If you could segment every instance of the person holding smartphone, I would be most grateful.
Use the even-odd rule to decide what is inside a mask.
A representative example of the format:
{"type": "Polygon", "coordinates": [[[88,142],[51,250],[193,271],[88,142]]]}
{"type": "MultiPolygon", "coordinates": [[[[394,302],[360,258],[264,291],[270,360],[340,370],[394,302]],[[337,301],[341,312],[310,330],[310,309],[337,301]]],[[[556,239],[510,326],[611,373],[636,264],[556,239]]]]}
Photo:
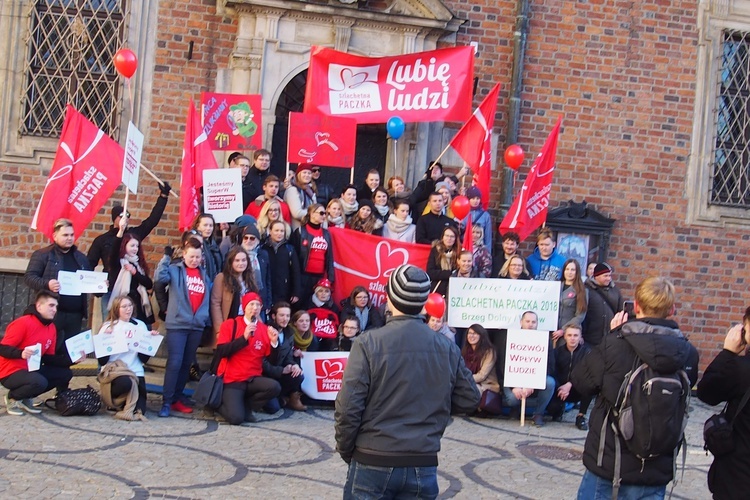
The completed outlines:
{"type": "Polygon", "coordinates": [[[732,428],[732,435],[735,446],[735,451],[719,457],[715,457],[708,473],[708,486],[715,499],[744,499],[750,485],[750,403],[740,408],[742,398],[750,389],[750,358],[744,354],[750,337],[750,306],[745,310],[742,323],[732,326],[728,331],[724,341],[723,349],[709,365],[697,387],[697,393],[700,400],[712,406],[728,401],[727,412],[728,419],[734,417],[732,428]]]}

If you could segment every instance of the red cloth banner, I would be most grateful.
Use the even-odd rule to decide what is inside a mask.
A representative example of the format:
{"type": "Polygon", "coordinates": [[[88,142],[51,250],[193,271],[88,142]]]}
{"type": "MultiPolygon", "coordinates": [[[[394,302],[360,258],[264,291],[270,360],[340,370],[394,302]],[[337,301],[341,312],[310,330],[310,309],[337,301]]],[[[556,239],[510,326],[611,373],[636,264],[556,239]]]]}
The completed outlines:
{"type": "Polygon", "coordinates": [[[287,161],[291,163],[310,163],[321,166],[348,168],[354,168],[357,125],[356,119],[351,118],[337,117],[303,113],[289,112],[289,127],[287,161]]]}
{"type": "Polygon", "coordinates": [[[203,171],[207,169],[214,169],[218,167],[205,133],[200,125],[199,116],[195,109],[193,100],[191,98],[187,116],[183,146],[183,152],[181,174],[179,227],[181,231],[187,231],[195,218],[201,211],[201,204],[199,198],[199,191],[203,184],[203,171]]]}
{"type": "Polygon", "coordinates": [[[228,94],[205,92],[201,94],[201,107],[203,115],[203,127],[212,150],[256,150],[262,148],[262,100],[260,95],[228,94]]]}
{"type": "Polygon", "coordinates": [[[463,127],[459,131],[453,139],[451,145],[472,170],[476,176],[474,183],[481,191],[483,208],[487,211],[489,204],[491,159],[492,161],[491,145],[498,94],[501,85],[497,83],[463,127]]]}
{"type": "Polygon", "coordinates": [[[522,241],[545,222],[547,216],[552,179],[555,167],[556,153],[562,117],[561,115],[550,133],[540,153],[535,160],[519,194],[516,198],[500,225],[500,232],[515,231],[522,241]]]}
{"type": "Polygon", "coordinates": [[[54,222],[61,217],[72,220],[76,238],[81,235],[121,182],[124,151],[122,147],[70,105],[68,105],[61,135],[54,161],[34,216],[31,226],[52,239],[54,222]]]}
{"type": "Polygon", "coordinates": [[[368,58],[321,47],[312,47],[303,111],[331,116],[350,116],[356,119],[358,124],[384,123],[393,116],[398,116],[406,122],[447,121],[464,121],[470,116],[472,95],[474,58],[473,47],[459,47],[380,58],[368,58]]]}
{"type": "Polygon", "coordinates": [[[335,275],[334,299],[337,303],[348,297],[355,286],[363,286],[369,291],[372,303],[378,307],[386,303],[386,286],[389,276],[396,267],[409,263],[425,270],[431,247],[427,245],[406,243],[367,234],[347,229],[329,228],[332,239],[335,275]]]}

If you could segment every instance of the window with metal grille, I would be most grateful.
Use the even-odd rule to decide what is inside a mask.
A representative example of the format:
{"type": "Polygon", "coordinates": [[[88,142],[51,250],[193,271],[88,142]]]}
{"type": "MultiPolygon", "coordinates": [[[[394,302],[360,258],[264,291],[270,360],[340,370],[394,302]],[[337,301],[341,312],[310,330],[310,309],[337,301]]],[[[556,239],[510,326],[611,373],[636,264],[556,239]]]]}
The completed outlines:
{"type": "Polygon", "coordinates": [[[67,103],[71,104],[117,141],[119,133],[119,99],[118,76],[113,63],[114,54],[124,43],[128,0],[36,0],[30,11],[30,18],[20,130],[21,134],[44,137],[58,137],[61,132],[67,103]]]}
{"type": "Polygon", "coordinates": [[[723,30],[722,35],[722,45],[720,53],[718,83],[715,116],[716,121],[715,126],[716,133],[711,178],[711,204],[745,208],[750,208],[750,32],[731,30],[723,30]]]}

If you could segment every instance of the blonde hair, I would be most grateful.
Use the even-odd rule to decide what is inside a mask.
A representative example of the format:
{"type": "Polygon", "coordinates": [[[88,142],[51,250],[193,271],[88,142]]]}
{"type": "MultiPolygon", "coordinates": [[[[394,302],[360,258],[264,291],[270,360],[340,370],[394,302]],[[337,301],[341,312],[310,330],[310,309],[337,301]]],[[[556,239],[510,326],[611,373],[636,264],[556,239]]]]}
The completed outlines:
{"type": "Polygon", "coordinates": [[[539,232],[536,239],[537,243],[541,242],[543,240],[548,238],[553,240],[552,241],[554,242],[553,232],[548,228],[542,228],[539,232]]]}
{"type": "Polygon", "coordinates": [[[643,315],[648,317],[665,318],[672,314],[675,298],[675,289],[673,284],[665,278],[661,277],[650,277],[645,279],[636,287],[635,294],[635,299],[643,315]]]}

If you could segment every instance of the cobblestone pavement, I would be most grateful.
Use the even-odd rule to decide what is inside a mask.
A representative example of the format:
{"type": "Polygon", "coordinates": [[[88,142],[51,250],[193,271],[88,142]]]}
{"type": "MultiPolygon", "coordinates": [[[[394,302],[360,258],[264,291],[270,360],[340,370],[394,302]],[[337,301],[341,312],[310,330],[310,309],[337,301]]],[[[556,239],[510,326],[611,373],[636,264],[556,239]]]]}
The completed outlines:
{"type": "MultiPolygon", "coordinates": [[[[347,467],[334,451],[333,408],[313,408],[302,414],[286,410],[275,415],[258,414],[260,422],[246,426],[231,426],[200,416],[176,416],[160,420],[153,411],[159,408],[160,396],[149,395],[149,422],[126,422],[115,420],[104,410],[95,417],[61,417],[48,408],[40,415],[9,416],[0,408],[0,495],[4,498],[115,498],[119,499],[172,498],[280,498],[321,499],[340,498],[347,467]]],[[[583,470],[580,458],[585,435],[571,424],[576,412],[567,412],[565,423],[549,423],[542,428],[531,426],[520,428],[518,421],[456,417],[443,436],[439,470],[440,498],[510,498],[551,499],[574,498],[583,470]]],[[[710,499],[705,482],[711,459],[702,451],[701,424],[713,411],[693,398],[693,409],[688,427],[688,451],[683,480],[675,486],[673,498],[710,499]]],[[[72,386],[97,385],[93,377],[75,377],[72,386]]],[[[8,391],[0,388],[0,398],[8,391]]]]}

